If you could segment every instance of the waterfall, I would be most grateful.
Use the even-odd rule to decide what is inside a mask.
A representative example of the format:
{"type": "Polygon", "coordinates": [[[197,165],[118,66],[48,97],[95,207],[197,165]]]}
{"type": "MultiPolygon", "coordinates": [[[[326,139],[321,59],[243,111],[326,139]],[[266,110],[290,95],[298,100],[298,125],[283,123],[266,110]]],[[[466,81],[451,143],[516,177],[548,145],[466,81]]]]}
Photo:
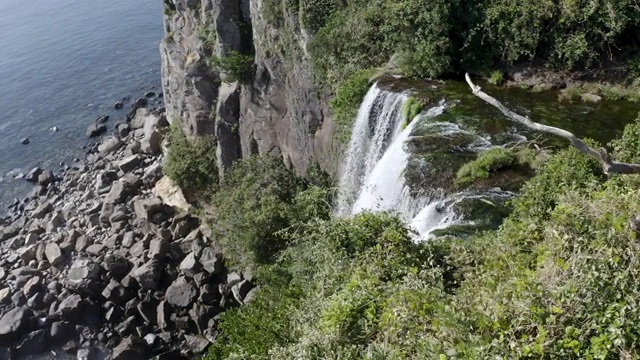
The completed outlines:
{"type": "Polygon", "coordinates": [[[347,157],[342,169],[340,178],[336,212],[343,217],[352,214],[352,207],[358,196],[367,177],[374,169],[379,160],[384,154],[390,143],[401,131],[403,121],[402,110],[403,105],[407,99],[406,95],[381,90],[374,84],[364,98],[353,127],[347,153],[347,157]]]}

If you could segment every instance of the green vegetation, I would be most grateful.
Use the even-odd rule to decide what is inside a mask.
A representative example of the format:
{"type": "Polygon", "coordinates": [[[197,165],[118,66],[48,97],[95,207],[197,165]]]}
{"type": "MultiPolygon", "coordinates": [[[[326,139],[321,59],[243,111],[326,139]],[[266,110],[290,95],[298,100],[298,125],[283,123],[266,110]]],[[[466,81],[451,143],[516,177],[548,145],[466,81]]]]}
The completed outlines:
{"type": "Polygon", "coordinates": [[[333,113],[337,129],[335,137],[342,143],[348,142],[352,126],[363,99],[369,90],[370,84],[370,79],[373,74],[373,70],[362,70],[355,73],[341,83],[337,89],[335,97],[331,100],[329,104],[333,113]]]}
{"type": "Polygon", "coordinates": [[[253,75],[254,57],[237,51],[231,51],[225,56],[221,56],[211,55],[208,60],[209,66],[217,67],[224,77],[223,80],[226,82],[233,82],[237,81],[242,82],[249,80],[253,75]]]}
{"type": "MultiPolygon", "coordinates": [[[[445,238],[414,244],[402,222],[390,215],[364,213],[349,219],[332,219],[323,211],[319,217],[302,210],[303,216],[278,227],[280,250],[264,265],[258,265],[255,280],[261,287],[254,302],[222,314],[218,329],[220,334],[207,359],[491,359],[495,358],[640,359],[638,322],[640,317],[638,278],[640,274],[637,255],[640,251],[634,219],[640,211],[639,180],[635,176],[606,179],[598,163],[570,148],[551,156],[512,202],[512,213],[498,230],[464,225],[440,232],[445,238]]],[[[238,172],[231,181],[242,181],[233,189],[223,187],[220,193],[247,192],[247,196],[227,203],[247,202],[251,193],[257,203],[284,193],[291,197],[283,208],[299,210],[293,200],[309,190],[291,190],[299,186],[272,160],[255,158],[238,167],[258,174],[273,171],[284,178],[264,177],[262,185],[269,187],[275,181],[288,189],[259,193],[252,185],[256,178],[245,181],[238,172]]],[[[629,162],[640,157],[640,120],[628,126],[622,139],[612,143],[615,158],[629,162]]],[[[252,212],[240,221],[261,230],[265,224],[250,219],[271,217],[273,206],[239,206],[252,212]]],[[[493,149],[493,157],[501,163],[518,162],[517,156],[493,149]]],[[[487,207],[479,203],[471,211],[485,212],[487,207]]],[[[289,210],[275,211],[286,215],[289,210]]]]}
{"type": "Polygon", "coordinates": [[[168,139],[170,146],[166,161],[163,168],[164,173],[169,177],[188,194],[203,193],[210,196],[218,188],[219,176],[216,160],[216,140],[211,136],[204,136],[193,139],[188,139],[182,128],[178,125],[179,121],[174,121],[169,134],[168,139]]]}
{"type": "Polygon", "coordinates": [[[506,83],[506,79],[504,77],[504,73],[500,71],[492,71],[490,75],[488,81],[489,83],[497,86],[501,86],[505,84],[506,83]]]}
{"type": "Polygon", "coordinates": [[[403,129],[423,110],[424,104],[420,100],[415,97],[411,96],[407,100],[403,105],[403,117],[404,115],[403,129]]]}
{"type": "Polygon", "coordinates": [[[164,15],[168,16],[172,16],[176,14],[177,12],[176,6],[172,2],[168,1],[170,2],[165,1],[163,4],[163,9],[164,15]]]}
{"type": "Polygon", "coordinates": [[[536,156],[534,152],[527,148],[523,148],[516,151],[499,147],[496,147],[479,153],[477,159],[463,165],[458,171],[456,177],[457,183],[462,186],[471,184],[479,180],[488,178],[498,172],[504,170],[518,167],[531,169],[537,166],[536,156]]]}

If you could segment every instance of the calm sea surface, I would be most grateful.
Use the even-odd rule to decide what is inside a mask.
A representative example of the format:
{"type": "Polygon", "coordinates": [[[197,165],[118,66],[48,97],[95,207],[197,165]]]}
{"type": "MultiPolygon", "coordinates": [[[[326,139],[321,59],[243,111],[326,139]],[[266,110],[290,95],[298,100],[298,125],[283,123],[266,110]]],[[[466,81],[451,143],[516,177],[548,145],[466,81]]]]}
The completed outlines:
{"type": "Polygon", "coordinates": [[[36,165],[58,170],[60,162],[83,156],[82,146],[88,143],[84,133],[97,116],[110,115],[109,129],[126,115],[126,109],[118,111],[113,109],[113,103],[124,97],[138,98],[148,91],[160,92],[160,58],[158,45],[163,35],[162,14],[162,1],[156,0],[0,0],[0,215],[5,214],[7,203],[15,197],[24,197],[31,187],[23,180],[12,180],[15,174],[26,172],[36,165]],[[20,145],[21,138],[30,138],[30,145],[20,145]],[[54,126],[60,130],[56,132],[48,130],[54,126]]]}

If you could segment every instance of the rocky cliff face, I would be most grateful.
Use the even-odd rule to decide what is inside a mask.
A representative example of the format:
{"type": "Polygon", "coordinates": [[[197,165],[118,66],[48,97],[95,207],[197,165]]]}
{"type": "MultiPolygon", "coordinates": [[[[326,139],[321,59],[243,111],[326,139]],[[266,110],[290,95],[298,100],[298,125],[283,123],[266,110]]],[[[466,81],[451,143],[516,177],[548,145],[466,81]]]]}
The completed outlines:
{"type": "Polygon", "coordinates": [[[179,121],[186,132],[191,135],[214,134],[218,140],[218,161],[222,173],[236,160],[254,154],[281,154],[285,162],[303,174],[312,162],[316,161],[329,173],[335,173],[332,146],[333,122],[330,118],[326,100],[318,87],[314,84],[310,61],[306,49],[308,36],[299,24],[297,16],[284,10],[275,18],[265,15],[265,2],[261,0],[165,0],[165,37],[161,45],[163,68],[163,84],[168,117],[172,121],[179,121]],[[235,52],[253,57],[253,67],[247,79],[228,83],[223,69],[216,68],[206,58],[224,58],[235,52]]]}

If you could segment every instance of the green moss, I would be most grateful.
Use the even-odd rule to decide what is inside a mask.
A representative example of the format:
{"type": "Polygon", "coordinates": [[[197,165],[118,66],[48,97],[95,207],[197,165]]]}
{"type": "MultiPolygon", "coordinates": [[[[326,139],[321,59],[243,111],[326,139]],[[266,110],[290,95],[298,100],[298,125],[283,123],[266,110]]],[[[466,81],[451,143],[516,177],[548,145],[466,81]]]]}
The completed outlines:
{"type": "Polygon", "coordinates": [[[494,173],[500,170],[508,168],[516,164],[517,158],[513,151],[502,148],[492,148],[492,149],[481,152],[475,160],[462,166],[457,173],[457,182],[461,185],[467,185],[481,179],[487,179],[494,173]]]}
{"type": "Polygon", "coordinates": [[[424,105],[418,98],[411,96],[407,100],[403,105],[403,112],[404,120],[402,128],[406,128],[411,121],[422,111],[424,105]]]}

